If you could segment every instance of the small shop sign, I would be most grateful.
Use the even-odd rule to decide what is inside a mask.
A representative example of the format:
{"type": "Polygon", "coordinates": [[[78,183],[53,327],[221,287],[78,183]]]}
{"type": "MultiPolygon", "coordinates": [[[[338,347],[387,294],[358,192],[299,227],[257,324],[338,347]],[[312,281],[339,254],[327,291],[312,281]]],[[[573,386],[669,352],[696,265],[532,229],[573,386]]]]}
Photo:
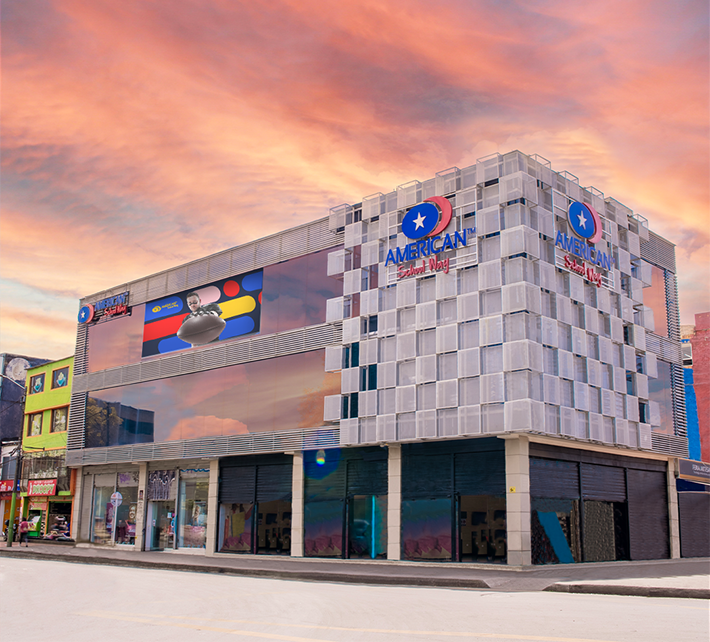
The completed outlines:
{"type": "Polygon", "coordinates": [[[41,480],[28,480],[28,496],[42,496],[55,495],[57,483],[57,479],[43,479],[41,480]]]}
{"type": "Polygon", "coordinates": [[[29,511],[44,511],[48,510],[48,500],[41,501],[43,500],[31,500],[29,503],[29,511]]]}
{"type": "Polygon", "coordinates": [[[679,462],[679,477],[685,479],[691,480],[710,485],[710,463],[692,460],[680,459],[679,462]]]}
{"type": "Polygon", "coordinates": [[[0,493],[8,492],[11,493],[13,489],[13,480],[0,480],[0,493]]]}

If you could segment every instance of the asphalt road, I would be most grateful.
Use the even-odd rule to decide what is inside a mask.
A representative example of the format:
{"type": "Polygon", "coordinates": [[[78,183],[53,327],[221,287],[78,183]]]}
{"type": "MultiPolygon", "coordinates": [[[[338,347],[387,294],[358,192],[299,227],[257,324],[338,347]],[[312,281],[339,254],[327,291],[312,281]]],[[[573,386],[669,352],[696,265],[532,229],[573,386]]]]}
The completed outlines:
{"type": "Polygon", "coordinates": [[[340,641],[396,642],[470,640],[557,642],[706,642],[710,637],[709,603],[705,600],[566,594],[538,592],[506,592],[334,584],[114,567],[0,557],[0,618],[3,640],[97,642],[145,640],[173,642],[211,640],[340,641]]]}

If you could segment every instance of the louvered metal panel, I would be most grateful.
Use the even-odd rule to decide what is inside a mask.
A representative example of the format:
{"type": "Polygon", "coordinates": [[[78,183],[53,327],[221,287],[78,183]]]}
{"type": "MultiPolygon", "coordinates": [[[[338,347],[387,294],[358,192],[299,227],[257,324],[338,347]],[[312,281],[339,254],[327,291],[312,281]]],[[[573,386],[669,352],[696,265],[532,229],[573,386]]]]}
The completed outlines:
{"type": "Polygon", "coordinates": [[[83,392],[79,392],[73,391],[71,396],[68,422],[67,441],[67,450],[83,449],[85,443],[84,426],[85,422],[86,402],[87,395],[83,392]]]}
{"type": "Polygon", "coordinates": [[[209,281],[208,272],[209,258],[187,265],[187,281],[186,285],[188,289],[195,288],[208,282],[209,281]]]}
{"type": "Polygon", "coordinates": [[[149,277],[148,282],[147,294],[150,299],[160,298],[167,294],[167,273],[162,273],[149,277]]]}
{"type": "Polygon", "coordinates": [[[112,369],[104,372],[104,385],[107,387],[111,387],[118,386],[122,384],[122,369],[112,369]]]}
{"type": "Polygon", "coordinates": [[[268,237],[257,242],[256,247],[256,259],[257,265],[267,265],[279,262],[281,257],[280,239],[277,237],[268,237]]]}
{"type": "Polygon", "coordinates": [[[178,292],[187,288],[187,267],[180,267],[173,270],[168,273],[167,288],[169,292],[178,292]]]}
{"type": "Polygon", "coordinates": [[[140,364],[132,364],[121,369],[123,370],[122,377],[122,381],[124,385],[129,384],[136,383],[140,381],[141,375],[141,368],[140,364]]]}
{"type": "Polygon", "coordinates": [[[180,440],[175,442],[157,443],[153,444],[153,459],[164,459],[181,458],[183,444],[180,440]]]}
{"type": "Polygon", "coordinates": [[[133,453],[133,449],[129,446],[118,446],[118,447],[107,449],[106,453],[106,457],[105,461],[108,463],[114,463],[127,461],[127,458],[132,457],[133,453]]]}
{"type": "Polygon", "coordinates": [[[232,365],[248,361],[250,349],[250,342],[245,341],[232,343],[226,345],[226,365],[232,365]]]}
{"type": "Polygon", "coordinates": [[[202,352],[202,359],[201,370],[219,368],[227,365],[227,353],[225,345],[217,345],[211,350],[202,352]]]}
{"type": "Polygon", "coordinates": [[[88,328],[85,324],[78,324],[77,329],[77,335],[75,347],[75,355],[73,371],[74,376],[86,374],[87,365],[87,350],[88,328]]]}
{"type": "Polygon", "coordinates": [[[281,251],[282,257],[290,257],[297,256],[303,253],[303,249],[308,247],[308,229],[301,227],[288,230],[282,233],[280,237],[281,245],[281,251]]]}
{"type": "Polygon", "coordinates": [[[161,377],[170,377],[183,373],[181,355],[177,355],[174,355],[163,358],[158,361],[161,377]]]}
{"type": "Polygon", "coordinates": [[[160,378],[160,361],[155,359],[154,361],[144,362],[141,366],[141,381],[156,379],[160,378]]]}
{"type": "MultiPolygon", "coordinates": [[[[148,280],[144,278],[144,280],[129,284],[130,300],[131,305],[135,305],[143,303],[149,300],[147,289],[148,287],[148,280]]],[[[98,294],[96,300],[100,300],[102,297],[98,294]]],[[[93,300],[95,297],[89,297],[93,300]]]]}
{"type": "Polygon", "coordinates": [[[680,331],[678,301],[678,294],[677,277],[672,273],[666,270],[665,275],[665,288],[667,308],[668,324],[669,337],[680,342],[680,331]]]}
{"type": "Polygon", "coordinates": [[[255,245],[251,244],[249,245],[240,247],[235,249],[230,252],[232,272],[234,275],[239,274],[253,270],[256,266],[255,255],[255,245]]]}
{"type": "Polygon", "coordinates": [[[679,437],[687,437],[687,422],[685,392],[685,386],[683,368],[677,364],[671,364],[672,397],[675,433],[679,437]]]}
{"type": "Polygon", "coordinates": [[[303,352],[305,348],[304,344],[305,338],[305,331],[298,331],[300,332],[286,333],[276,336],[276,354],[285,354],[297,352],[303,352]]]}
{"type": "Polygon", "coordinates": [[[688,441],[686,436],[677,436],[660,433],[652,431],[652,451],[686,458],[688,457],[688,441]]]}
{"type": "Polygon", "coordinates": [[[232,276],[231,267],[231,256],[227,253],[222,253],[210,257],[208,265],[208,281],[212,282],[232,276]]]}
{"type": "Polygon", "coordinates": [[[659,267],[668,269],[675,273],[676,271],[675,246],[665,239],[652,232],[649,232],[649,239],[646,241],[642,240],[640,245],[641,257],[642,258],[659,267]]]}
{"type": "Polygon", "coordinates": [[[256,360],[272,358],[277,355],[276,348],[276,338],[272,334],[271,336],[261,337],[253,340],[250,344],[250,360],[256,360]]]}

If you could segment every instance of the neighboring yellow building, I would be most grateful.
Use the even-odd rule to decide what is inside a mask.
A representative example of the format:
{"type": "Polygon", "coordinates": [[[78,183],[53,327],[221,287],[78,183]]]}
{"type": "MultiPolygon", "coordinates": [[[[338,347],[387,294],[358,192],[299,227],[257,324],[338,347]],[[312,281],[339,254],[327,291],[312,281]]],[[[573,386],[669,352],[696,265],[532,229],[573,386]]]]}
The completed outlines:
{"type": "Polygon", "coordinates": [[[50,532],[56,523],[68,531],[71,514],[74,490],[73,474],[66,466],[67,434],[74,356],[27,369],[25,413],[22,440],[23,459],[21,480],[22,498],[22,515],[29,517],[32,525],[30,536],[41,537],[50,532]]]}

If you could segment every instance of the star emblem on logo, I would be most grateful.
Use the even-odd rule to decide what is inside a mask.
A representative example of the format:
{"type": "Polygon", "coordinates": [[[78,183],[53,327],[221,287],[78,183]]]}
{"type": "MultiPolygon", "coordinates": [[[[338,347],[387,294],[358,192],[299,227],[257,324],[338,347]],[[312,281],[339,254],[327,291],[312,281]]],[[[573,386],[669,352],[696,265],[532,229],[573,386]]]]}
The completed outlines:
{"type": "Polygon", "coordinates": [[[424,226],[425,217],[422,216],[421,212],[420,212],[417,218],[412,220],[415,224],[416,225],[415,230],[420,228],[424,226]]]}
{"type": "Polygon", "coordinates": [[[578,215],[579,223],[580,227],[586,230],[586,219],[585,214],[581,213],[578,215]]]}

